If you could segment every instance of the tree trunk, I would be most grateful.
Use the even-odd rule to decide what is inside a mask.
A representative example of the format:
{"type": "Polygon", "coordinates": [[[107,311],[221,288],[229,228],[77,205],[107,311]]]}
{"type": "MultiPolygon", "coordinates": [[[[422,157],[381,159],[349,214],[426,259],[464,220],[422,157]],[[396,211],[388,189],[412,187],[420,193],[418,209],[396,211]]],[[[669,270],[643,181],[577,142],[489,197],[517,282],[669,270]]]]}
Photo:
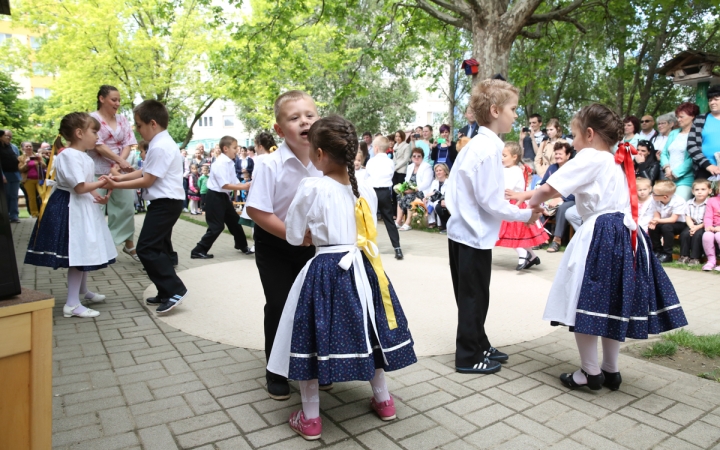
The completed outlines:
{"type": "Polygon", "coordinates": [[[453,61],[450,65],[449,75],[448,98],[449,107],[448,112],[448,124],[450,128],[451,132],[451,141],[454,128],[454,115],[457,97],[457,79],[457,66],[458,61],[453,61]]]}
{"type": "Polygon", "coordinates": [[[568,76],[573,64],[577,47],[580,42],[580,38],[577,38],[574,43],[568,56],[564,70],[561,76],[560,80],[557,84],[557,88],[553,97],[549,117],[551,118],[557,116],[557,108],[564,88],[567,81],[568,76]]]}
{"type": "MultiPolygon", "coordinates": [[[[617,67],[618,71],[617,82],[617,86],[616,107],[617,113],[623,116],[624,98],[625,87],[624,86],[625,53],[626,47],[624,40],[618,47],[618,63],[617,67]]],[[[620,26],[621,35],[624,35],[626,27],[624,24],[620,26]]]]}
{"type": "Polygon", "coordinates": [[[483,22],[480,18],[475,18],[472,23],[472,40],[473,48],[472,50],[473,58],[479,62],[478,73],[473,76],[473,85],[491,77],[498,73],[507,79],[508,73],[509,58],[512,41],[508,42],[503,42],[501,37],[502,33],[498,26],[494,23],[483,22]]]}
{"type": "Polygon", "coordinates": [[[648,62],[648,68],[646,74],[645,82],[640,92],[640,98],[637,113],[638,117],[644,116],[651,95],[653,83],[655,79],[657,69],[664,49],[668,44],[669,33],[667,27],[671,13],[667,13],[662,20],[661,28],[655,38],[654,47],[650,54],[650,58],[648,62]]]}
{"type": "Polygon", "coordinates": [[[212,105],[217,99],[215,98],[210,98],[207,104],[204,103],[198,108],[184,140],[179,148],[184,150],[192,138],[193,134],[193,128],[194,126],[202,116],[212,105]]]}

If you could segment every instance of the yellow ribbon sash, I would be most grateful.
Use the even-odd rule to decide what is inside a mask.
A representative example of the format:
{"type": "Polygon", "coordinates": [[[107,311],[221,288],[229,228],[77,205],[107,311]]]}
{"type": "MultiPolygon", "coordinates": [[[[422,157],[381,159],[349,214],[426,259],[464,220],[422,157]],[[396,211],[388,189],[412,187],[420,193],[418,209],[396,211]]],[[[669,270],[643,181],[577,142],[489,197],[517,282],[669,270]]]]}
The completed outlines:
{"type": "Polygon", "coordinates": [[[355,214],[358,236],[357,245],[364,253],[370,262],[377,276],[380,288],[383,303],[390,330],[397,328],[397,324],[389,290],[389,282],[384,271],[379,253],[377,249],[377,230],[375,226],[369,206],[364,198],[359,198],[356,203],[355,210],[355,214]]]}

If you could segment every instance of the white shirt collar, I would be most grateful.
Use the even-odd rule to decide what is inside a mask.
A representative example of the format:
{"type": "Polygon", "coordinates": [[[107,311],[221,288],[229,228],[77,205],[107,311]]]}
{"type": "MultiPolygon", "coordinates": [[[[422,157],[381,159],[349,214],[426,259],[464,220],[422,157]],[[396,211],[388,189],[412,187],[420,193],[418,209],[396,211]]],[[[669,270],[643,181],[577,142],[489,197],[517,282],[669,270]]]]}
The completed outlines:
{"type": "Polygon", "coordinates": [[[488,128],[484,126],[480,126],[478,130],[478,134],[481,134],[488,137],[492,140],[494,144],[502,146],[503,144],[502,140],[500,139],[498,135],[488,128]]]}
{"type": "Polygon", "coordinates": [[[234,161],[229,158],[225,153],[221,153],[219,157],[216,160],[216,162],[225,163],[233,163],[234,165],[234,161]]]}

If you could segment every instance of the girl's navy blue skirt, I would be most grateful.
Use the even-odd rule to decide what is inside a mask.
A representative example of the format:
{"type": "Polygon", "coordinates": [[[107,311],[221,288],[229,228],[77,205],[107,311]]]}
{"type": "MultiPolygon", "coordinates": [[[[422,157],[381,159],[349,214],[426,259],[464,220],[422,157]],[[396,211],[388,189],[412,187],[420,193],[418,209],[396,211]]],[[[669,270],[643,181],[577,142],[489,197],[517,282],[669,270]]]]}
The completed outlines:
{"type": "Polygon", "coordinates": [[[620,341],[626,338],[645,339],[651,334],[657,334],[687,325],[687,321],[674,288],[662,266],[652,251],[650,239],[642,229],[638,230],[638,245],[634,256],[631,245],[631,233],[623,223],[623,213],[602,214],[596,221],[591,245],[589,250],[578,303],[574,332],[605,337],[620,341]]]}
{"type": "Polygon", "coordinates": [[[353,267],[345,271],[337,265],[345,253],[319,254],[312,262],[308,270],[298,301],[292,334],[290,362],[288,378],[298,380],[318,379],[320,384],[357,380],[367,381],[373,378],[377,367],[389,371],[397,370],[417,362],[407,321],[392,285],[389,288],[398,327],[390,331],[376,275],[368,259],[363,255],[364,269],[367,273],[373,296],[376,323],[379,336],[376,336],[368,317],[368,328],[365,328],[362,306],[356,287],[353,267]],[[365,337],[366,333],[370,338],[373,353],[368,353],[365,337]],[[377,339],[385,351],[386,365],[377,339]]]}
{"type": "MultiPolygon", "coordinates": [[[[36,221],[29,243],[25,259],[25,264],[55,268],[69,268],[69,209],[70,193],[57,188],[50,197],[41,220],[36,221]]],[[[83,271],[92,271],[104,268],[115,262],[115,257],[106,264],[91,266],[75,266],[76,269],[83,271]]]]}

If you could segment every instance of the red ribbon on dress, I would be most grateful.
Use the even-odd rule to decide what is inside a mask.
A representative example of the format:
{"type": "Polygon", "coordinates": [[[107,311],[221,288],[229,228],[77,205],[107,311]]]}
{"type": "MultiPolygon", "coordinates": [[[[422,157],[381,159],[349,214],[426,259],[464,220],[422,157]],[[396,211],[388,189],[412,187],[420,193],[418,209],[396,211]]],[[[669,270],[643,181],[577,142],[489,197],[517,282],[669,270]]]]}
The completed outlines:
{"type": "Polygon", "coordinates": [[[632,231],[631,235],[632,237],[632,247],[634,252],[636,251],[637,241],[637,228],[639,217],[639,211],[634,164],[632,156],[638,153],[635,147],[626,142],[623,142],[618,145],[618,148],[615,154],[615,161],[623,166],[626,176],[629,190],[631,211],[632,217],[636,224],[636,229],[632,231]]]}

